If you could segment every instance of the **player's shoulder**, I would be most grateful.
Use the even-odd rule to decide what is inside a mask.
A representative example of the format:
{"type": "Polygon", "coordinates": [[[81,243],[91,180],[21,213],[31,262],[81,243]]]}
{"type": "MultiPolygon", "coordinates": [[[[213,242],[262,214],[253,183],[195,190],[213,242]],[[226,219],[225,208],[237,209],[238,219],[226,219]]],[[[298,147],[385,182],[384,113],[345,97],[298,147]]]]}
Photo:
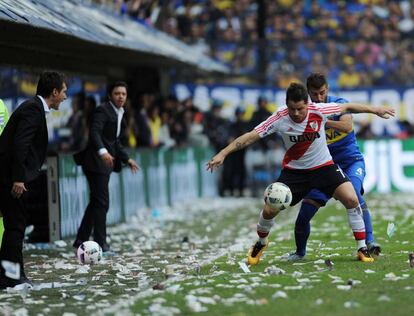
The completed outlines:
{"type": "Polygon", "coordinates": [[[328,94],[327,101],[329,103],[348,103],[349,101],[347,99],[340,97],[329,95],[328,94]]]}
{"type": "Polygon", "coordinates": [[[272,116],[283,117],[287,116],[288,114],[288,109],[286,105],[278,107],[276,111],[272,114],[272,116]]]}
{"type": "Polygon", "coordinates": [[[308,105],[308,110],[314,111],[318,111],[329,104],[325,103],[321,103],[309,102],[308,105]]]}

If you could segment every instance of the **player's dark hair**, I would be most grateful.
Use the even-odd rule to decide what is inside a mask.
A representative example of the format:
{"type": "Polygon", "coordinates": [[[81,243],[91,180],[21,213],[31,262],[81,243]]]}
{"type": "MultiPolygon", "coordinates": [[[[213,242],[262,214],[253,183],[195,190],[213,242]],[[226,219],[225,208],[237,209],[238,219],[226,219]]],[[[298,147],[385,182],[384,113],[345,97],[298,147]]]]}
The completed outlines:
{"type": "Polygon", "coordinates": [[[288,88],[286,94],[286,104],[288,104],[288,101],[298,102],[303,101],[306,103],[308,102],[308,94],[306,89],[304,85],[299,83],[291,83],[288,88]]]}
{"type": "Polygon", "coordinates": [[[53,71],[45,71],[40,75],[37,87],[36,95],[39,95],[45,98],[49,97],[52,93],[55,88],[59,93],[63,88],[63,84],[65,83],[65,77],[63,74],[53,71]]]}
{"type": "Polygon", "coordinates": [[[114,89],[118,87],[126,87],[124,88],[128,89],[128,86],[126,82],[122,81],[118,81],[114,82],[109,85],[108,86],[107,91],[107,95],[110,96],[111,96],[114,89]]]}
{"type": "Polygon", "coordinates": [[[328,85],[327,80],[324,74],[320,73],[311,73],[307,78],[306,84],[307,90],[311,90],[312,89],[317,90],[321,88],[322,86],[327,85],[328,85]]]}

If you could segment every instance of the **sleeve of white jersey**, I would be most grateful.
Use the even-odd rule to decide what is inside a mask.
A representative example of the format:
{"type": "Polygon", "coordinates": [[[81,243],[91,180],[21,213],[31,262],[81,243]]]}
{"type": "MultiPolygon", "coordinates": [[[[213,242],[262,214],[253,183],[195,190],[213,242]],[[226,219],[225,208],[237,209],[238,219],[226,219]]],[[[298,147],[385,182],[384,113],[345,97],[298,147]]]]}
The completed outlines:
{"type": "Polygon", "coordinates": [[[313,106],[322,114],[326,117],[333,115],[338,115],[342,114],[342,108],[340,104],[336,103],[319,103],[311,105],[313,106]]]}
{"type": "Polygon", "coordinates": [[[281,109],[274,113],[270,116],[264,121],[255,127],[254,130],[258,133],[261,138],[265,137],[278,131],[279,130],[279,126],[281,122],[281,118],[283,115],[283,109],[281,109]]]}

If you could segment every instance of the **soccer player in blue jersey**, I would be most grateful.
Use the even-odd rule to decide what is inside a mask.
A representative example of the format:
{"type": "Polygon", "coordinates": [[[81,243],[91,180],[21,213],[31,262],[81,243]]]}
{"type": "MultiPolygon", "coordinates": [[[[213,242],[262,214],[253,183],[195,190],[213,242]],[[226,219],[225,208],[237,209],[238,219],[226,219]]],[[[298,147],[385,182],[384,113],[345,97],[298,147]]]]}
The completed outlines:
{"type": "MultiPolygon", "coordinates": [[[[365,164],[363,156],[358,147],[353,129],[352,118],[351,114],[333,116],[327,123],[326,135],[329,150],[333,159],[349,177],[357,194],[362,209],[366,232],[366,242],[368,249],[371,254],[379,255],[381,251],[381,247],[376,243],[374,239],[370,213],[367,205],[362,195],[364,194],[363,183],[365,175],[365,164]]],[[[318,190],[312,190],[303,200],[295,225],[296,252],[290,254],[288,260],[293,261],[302,259],[306,253],[306,246],[308,238],[310,234],[310,221],[320,207],[324,206],[330,198],[318,190]]],[[[307,89],[312,101],[316,103],[327,103],[331,102],[340,103],[348,103],[345,99],[328,95],[328,86],[326,78],[323,74],[317,73],[311,73],[307,79],[307,89]]]]}

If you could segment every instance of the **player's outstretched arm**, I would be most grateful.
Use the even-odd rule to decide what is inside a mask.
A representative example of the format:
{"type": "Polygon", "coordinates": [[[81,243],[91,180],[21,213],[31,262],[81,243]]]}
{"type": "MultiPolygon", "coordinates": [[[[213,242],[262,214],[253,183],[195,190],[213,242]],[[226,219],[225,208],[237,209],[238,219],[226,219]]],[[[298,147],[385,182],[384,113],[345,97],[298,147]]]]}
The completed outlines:
{"type": "Polygon", "coordinates": [[[395,110],[393,109],[382,107],[377,107],[366,105],[355,103],[348,103],[344,104],[341,104],[342,112],[345,113],[349,112],[352,113],[369,113],[374,114],[382,118],[387,119],[391,116],[395,116],[395,110]]]}
{"type": "Polygon", "coordinates": [[[259,140],[260,138],[259,134],[254,130],[246,133],[240,136],[233,141],[212,158],[207,164],[207,170],[210,170],[212,172],[216,169],[223,163],[225,158],[231,153],[239,150],[246,147],[259,140]]]}

